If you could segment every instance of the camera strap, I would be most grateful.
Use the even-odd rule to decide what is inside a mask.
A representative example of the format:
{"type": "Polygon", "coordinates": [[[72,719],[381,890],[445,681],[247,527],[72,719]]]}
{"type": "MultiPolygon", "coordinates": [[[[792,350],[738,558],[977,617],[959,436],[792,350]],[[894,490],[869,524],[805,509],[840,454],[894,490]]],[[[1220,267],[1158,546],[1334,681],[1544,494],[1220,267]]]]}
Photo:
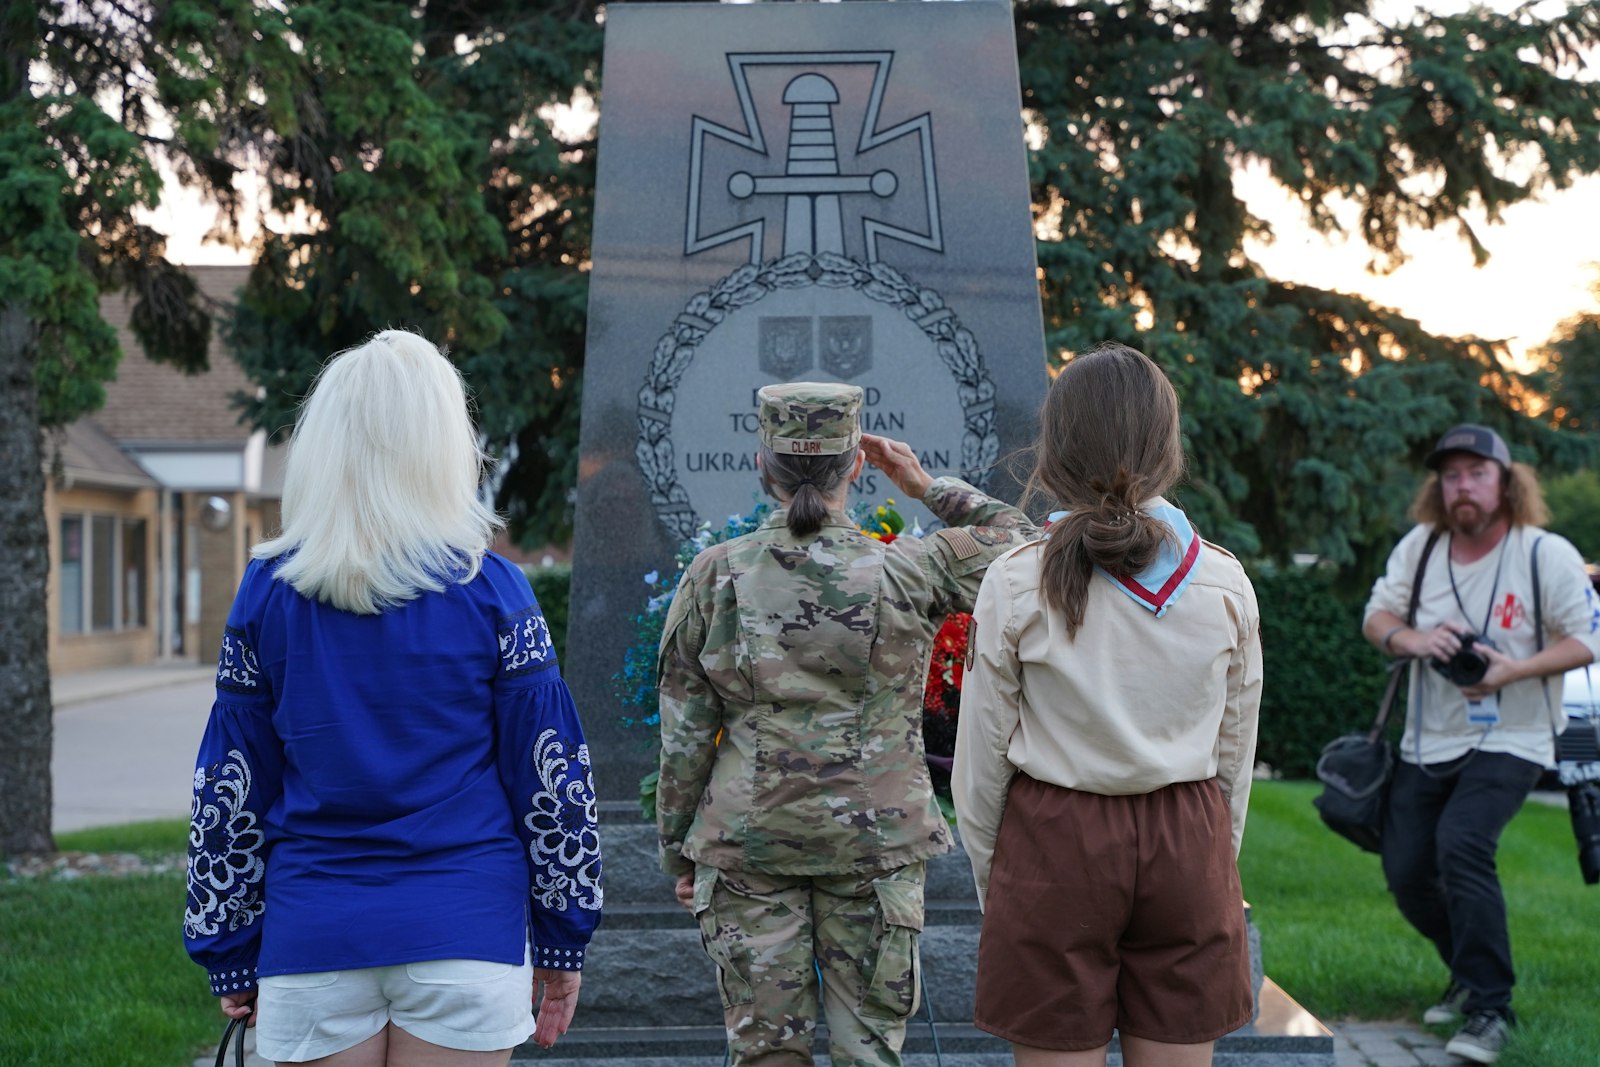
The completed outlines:
{"type": "MultiPolygon", "coordinates": [[[[1540,535],[1535,541],[1530,550],[1530,567],[1533,590],[1533,621],[1536,646],[1536,654],[1544,650],[1544,638],[1542,624],[1542,601],[1537,558],[1537,549],[1544,536],[1540,535]]],[[[1549,689],[1547,675],[1541,675],[1540,679],[1543,690],[1548,716],[1554,718],[1549,689]]],[[[1558,735],[1553,724],[1551,729],[1553,741],[1558,735]]]]}
{"type": "MultiPolygon", "coordinates": [[[[1368,735],[1369,740],[1375,743],[1381,738],[1392,708],[1393,702],[1398,690],[1399,680],[1406,672],[1401,669],[1410,661],[1402,657],[1394,659],[1388,666],[1389,680],[1385,692],[1380,702],[1377,715],[1368,735]]],[[[1427,563],[1441,535],[1440,531],[1436,526],[1430,533],[1422,550],[1413,581],[1405,622],[1408,627],[1414,627],[1427,563]]]]}
{"type": "MultiPolygon", "coordinates": [[[[1487,635],[1498,593],[1498,585],[1502,576],[1504,559],[1513,530],[1509,529],[1502,540],[1497,560],[1494,578],[1489,596],[1484,621],[1474,632],[1487,635]]],[[[1464,621],[1471,627],[1471,618],[1463,602],[1455,579],[1450,553],[1446,552],[1446,567],[1453,594],[1464,621]]],[[[1537,604],[1537,568],[1535,559],[1533,563],[1537,604]]]]}

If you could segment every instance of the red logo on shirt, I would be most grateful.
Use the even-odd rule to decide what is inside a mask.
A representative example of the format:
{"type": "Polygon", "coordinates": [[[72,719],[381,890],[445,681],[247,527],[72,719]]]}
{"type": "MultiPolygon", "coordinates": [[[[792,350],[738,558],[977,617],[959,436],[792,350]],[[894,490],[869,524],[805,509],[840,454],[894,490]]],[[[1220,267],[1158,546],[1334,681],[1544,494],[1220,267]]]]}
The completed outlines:
{"type": "Polygon", "coordinates": [[[1495,607],[1493,611],[1493,617],[1499,620],[1501,628],[1509,630],[1521,623],[1526,616],[1525,607],[1513,594],[1508,592],[1505,596],[1504,601],[1495,607]]]}

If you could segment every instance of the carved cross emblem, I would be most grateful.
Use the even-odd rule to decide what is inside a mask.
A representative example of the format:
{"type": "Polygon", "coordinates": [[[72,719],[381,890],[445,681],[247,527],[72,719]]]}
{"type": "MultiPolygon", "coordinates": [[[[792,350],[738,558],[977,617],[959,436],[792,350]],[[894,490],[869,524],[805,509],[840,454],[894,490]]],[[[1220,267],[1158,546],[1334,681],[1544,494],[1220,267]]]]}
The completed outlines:
{"type": "Polygon", "coordinates": [[[921,231],[867,216],[863,217],[860,254],[868,264],[879,260],[879,242],[888,238],[940,253],[944,252],[929,113],[881,130],[876,127],[893,52],[729,54],[728,61],[744,125],[743,132],[696,115],[693,119],[685,255],[747,239],[751,264],[762,262],[768,215],[715,230],[710,218],[736,216],[738,202],[781,208],[782,255],[831,253],[848,256],[843,209],[844,198],[861,197],[888,200],[905,190],[907,182],[920,183],[925,212],[921,231]],[[823,72],[850,65],[870,67],[874,75],[854,153],[859,158],[902,138],[916,137],[921,173],[901,174],[887,167],[847,174],[841,170],[836,112],[841,100],[837,83],[823,72]],[[790,122],[780,164],[763,130],[749,82],[749,69],[758,66],[788,66],[799,71],[785,85],[782,98],[790,122]],[[732,144],[743,157],[720,190],[707,180],[710,156],[732,144]]]}

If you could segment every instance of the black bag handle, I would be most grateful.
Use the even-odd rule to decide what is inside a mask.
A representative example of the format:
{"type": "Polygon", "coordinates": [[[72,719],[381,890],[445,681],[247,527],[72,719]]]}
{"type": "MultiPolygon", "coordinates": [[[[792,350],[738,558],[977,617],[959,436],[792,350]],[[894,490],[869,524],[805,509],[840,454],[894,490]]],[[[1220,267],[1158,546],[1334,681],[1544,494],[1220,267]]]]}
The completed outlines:
{"type": "MultiPolygon", "coordinates": [[[[1394,659],[1388,666],[1389,680],[1384,694],[1380,702],[1375,720],[1367,735],[1369,741],[1375,743],[1380,739],[1387,723],[1405,666],[1410,662],[1403,657],[1394,659]]],[[[1414,629],[1425,569],[1432,552],[1441,535],[1440,529],[1436,526],[1430,533],[1421,554],[1414,579],[1405,621],[1406,626],[1414,629]]],[[[1537,599],[1535,609],[1537,614],[1537,599]]]]}
{"type": "Polygon", "coordinates": [[[249,1015],[230,1019],[225,1030],[214,1061],[214,1067],[224,1067],[229,1046],[231,1041],[233,1045],[235,1067],[244,1067],[245,1061],[244,1039],[249,1015]]]}

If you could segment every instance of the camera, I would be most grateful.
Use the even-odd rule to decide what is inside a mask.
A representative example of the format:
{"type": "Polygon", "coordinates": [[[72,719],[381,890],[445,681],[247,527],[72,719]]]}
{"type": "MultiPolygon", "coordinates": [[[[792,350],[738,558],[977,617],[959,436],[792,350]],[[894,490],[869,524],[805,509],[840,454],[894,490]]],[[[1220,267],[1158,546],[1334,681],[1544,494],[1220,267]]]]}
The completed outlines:
{"type": "Polygon", "coordinates": [[[1569,715],[1567,729],[1557,736],[1555,747],[1556,784],[1566,789],[1573,833],[1577,848],[1580,869],[1585,883],[1591,885],[1600,884],[1600,714],[1591,706],[1585,715],[1569,715]]]}
{"type": "Polygon", "coordinates": [[[1498,650],[1498,645],[1488,636],[1480,634],[1462,634],[1460,648],[1448,660],[1430,659],[1431,666],[1453,684],[1464,687],[1474,685],[1482,681],[1489,667],[1489,659],[1475,649],[1479,646],[1498,650]]]}

